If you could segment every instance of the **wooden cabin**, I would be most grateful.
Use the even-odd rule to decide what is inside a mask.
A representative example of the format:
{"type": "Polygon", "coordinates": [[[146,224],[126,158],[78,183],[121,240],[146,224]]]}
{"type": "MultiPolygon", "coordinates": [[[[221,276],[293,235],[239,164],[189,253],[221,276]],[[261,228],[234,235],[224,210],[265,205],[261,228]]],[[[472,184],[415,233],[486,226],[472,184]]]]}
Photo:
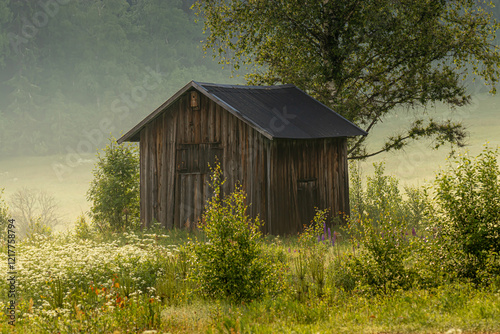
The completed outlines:
{"type": "Polygon", "coordinates": [[[213,165],[218,158],[226,180],[224,192],[230,192],[238,181],[246,192],[250,217],[259,216],[264,222],[263,232],[271,234],[289,234],[299,232],[314,217],[314,208],[327,209],[335,215],[349,212],[347,149],[347,137],[366,135],[364,131],[293,85],[269,86],[254,86],[222,85],[192,81],[184,87],[117,141],[140,142],[140,209],[143,226],[149,226],[154,219],[167,228],[181,227],[200,221],[205,202],[211,195],[207,182],[210,176],[209,164],[213,165]]]}

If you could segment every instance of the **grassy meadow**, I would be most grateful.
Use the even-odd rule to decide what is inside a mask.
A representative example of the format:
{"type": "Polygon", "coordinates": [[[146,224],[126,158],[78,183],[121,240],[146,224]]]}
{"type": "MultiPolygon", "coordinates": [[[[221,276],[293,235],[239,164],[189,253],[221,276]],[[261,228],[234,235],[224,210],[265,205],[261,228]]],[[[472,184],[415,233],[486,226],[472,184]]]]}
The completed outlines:
{"type": "MultiPolygon", "coordinates": [[[[189,277],[193,264],[180,245],[201,235],[180,231],[150,231],[146,233],[127,233],[99,236],[68,235],[56,237],[36,237],[17,248],[19,256],[17,286],[19,292],[16,325],[10,327],[4,314],[0,323],[1,333],[496,333],[500,332],[500,287],[479,289],[470,284],[456,282],[432,287],[397,290],[387,294],[369,293],[356,290],[348,291],[336,288],[335,258],[352,255],[352,251],[346,242],[340,241],[334,246],[328,246],[323,254],[325,268],[325,284],[323,293],[318,295],[310,270],[306,268],[305,280],[309,290],[301,296],[300,268],[297,264],[301,253],[306,252],[295,238],[267,238],[264,247],[277,265],[280,286],[278,290],[254,301],[236,302],[209,299],[200,295],[196,285],[189,277]]],[[[6,295],[6,254],[2,251],[2,296],[6,295]]],[[[7,300],[1,299],[2,310],[7,307],[7,300]]]]}

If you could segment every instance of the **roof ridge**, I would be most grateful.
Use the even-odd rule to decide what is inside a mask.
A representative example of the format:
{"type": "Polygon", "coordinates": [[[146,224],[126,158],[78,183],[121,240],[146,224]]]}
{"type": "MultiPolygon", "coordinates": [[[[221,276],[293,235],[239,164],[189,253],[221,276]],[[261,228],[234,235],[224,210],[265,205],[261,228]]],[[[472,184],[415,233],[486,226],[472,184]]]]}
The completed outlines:
{"type": "Polygon", "coordinates": [[[205,86],[212,87],[228,88],[243,89],[280,89],[288,87],[292,87],[297,88],[294,84],[270,85],[272,86],[247,85],[231,84],[221,84],[202,82],[192,81],[196,84],[205,87],[205,86]]]}

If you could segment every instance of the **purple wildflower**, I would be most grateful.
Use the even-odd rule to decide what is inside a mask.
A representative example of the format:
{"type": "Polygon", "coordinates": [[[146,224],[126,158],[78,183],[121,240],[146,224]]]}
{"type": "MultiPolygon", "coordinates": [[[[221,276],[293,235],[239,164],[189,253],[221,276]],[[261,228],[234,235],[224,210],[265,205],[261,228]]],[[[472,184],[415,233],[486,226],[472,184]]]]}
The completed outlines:
{"type": "Polygon", "coordinates": [[[332,229],[328,228],[328,239],[331,240],[331,230],[332,229]]]}
{"type": "Polygon", "coordinates": [[[415,228],[413,226],[412,231],[412,235],[415,236],[417,235],[416,232],[415,228]]]}
{"type": "Polygon", "coordinates": [[[325,235],[324,234],[320,237],[322,237],[322,241],[326,240],[325,239],[325,235]]]}
{"type": "Polygon", "coordinates": [[[290,249],[289,247],[288,252],[291,253],[291,248],[290,249]]]}
{"type": "Polygon", "coordinates": [[[332,247],[334,247],[335,243],[335,238],[332,238],[331,241],[332,247]]]}

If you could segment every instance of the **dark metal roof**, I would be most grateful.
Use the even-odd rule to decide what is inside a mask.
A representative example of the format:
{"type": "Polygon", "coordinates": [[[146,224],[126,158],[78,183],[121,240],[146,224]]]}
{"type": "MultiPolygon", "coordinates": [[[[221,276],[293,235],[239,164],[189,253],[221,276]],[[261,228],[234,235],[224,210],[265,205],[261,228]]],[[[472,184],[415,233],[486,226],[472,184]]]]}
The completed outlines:
{"type": "Polygon", "coordinates": [[[349,137],[361,135],[367,135],[367,133],[326,106],[293,85],[269,86],[256,86],[222,85],[207,83],[200,83],[192,81],[136,126],[118,140],[119,143],[126,141],[138,141],[140,130],[188,90],[193,87],[212,100],[217,103],[237,117],[246,122],[270,139],[276,138],[293,139],[307,139],[341,137],[349,137]]]}

